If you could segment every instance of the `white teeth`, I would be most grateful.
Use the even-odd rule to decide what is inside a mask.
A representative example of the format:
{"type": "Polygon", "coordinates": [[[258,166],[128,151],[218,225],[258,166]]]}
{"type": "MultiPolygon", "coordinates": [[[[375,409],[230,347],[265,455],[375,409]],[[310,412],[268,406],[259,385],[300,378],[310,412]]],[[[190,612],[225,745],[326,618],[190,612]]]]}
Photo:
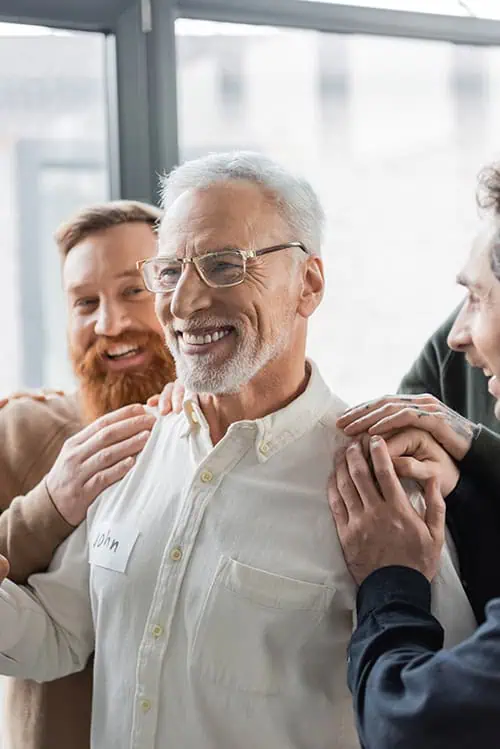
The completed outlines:
{"type": "Polygon", "coordinates": [[[196,335],[186,332],[182,334],[184,342],[190,345],[200,345],[207,344],[215,342],[228,335],[231,331],[227,329],[222,330],[218,330],[211,334],[200,335],[196,335]]]}
{"type": "Polygon", "coordinates": [[[132,347],[129,345],[121,344],[117,344],[108,348],[106,352],[108,356],[115,357],[119,357],[127,355],[135,354],[139,351],[136,347],[132,347]]]}

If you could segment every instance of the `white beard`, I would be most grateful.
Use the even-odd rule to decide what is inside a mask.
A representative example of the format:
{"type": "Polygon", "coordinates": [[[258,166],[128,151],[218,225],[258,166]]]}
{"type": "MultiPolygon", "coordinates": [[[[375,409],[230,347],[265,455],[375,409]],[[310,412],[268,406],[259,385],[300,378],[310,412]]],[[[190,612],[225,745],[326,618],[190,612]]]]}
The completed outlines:
{"type": "Polygon", "coordinates": [[[291,310],[282,322],[279,333],[272,342],[262,344],[258,341],[251,340],[241,331],[235,330],[236,338],[236,349],[233,354],[221,363],[217,363],[217,357],[211,354],[199,355],[195,357],[186,357],[181,354],[177,341],[170,349],[175,360],[177,377],[190,392],[197,393],[208,393],[217,395],[238,393],[242,387],[249,383],[267,364],[282,355],[290,340],[293,316],[291,310]]]}

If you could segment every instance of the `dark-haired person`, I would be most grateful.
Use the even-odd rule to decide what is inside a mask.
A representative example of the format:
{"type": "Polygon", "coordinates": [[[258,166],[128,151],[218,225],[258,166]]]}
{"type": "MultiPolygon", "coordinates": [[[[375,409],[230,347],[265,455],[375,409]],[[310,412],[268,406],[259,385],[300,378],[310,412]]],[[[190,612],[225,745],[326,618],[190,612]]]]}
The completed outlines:
{"type": "MultiPolygon", "coordinates": [[[[331,503],[347,564],[360,587],[357,600],[358,625],[351,642],[349,680],[354,699],[358,728],[364,749],[421,749],[464,749],[497,745],[500,726],[498,707],[500,693],[500,437],[482,425],[475,425],[431,396],[389,396],[348,410],[337,423],[352,438],[367,432],[372,438],[371,454],[376,484],[363,453],[355,446],[347,453],[331,486],[331,503]],[[444,508],[436,491],[446,498],[447,520],[456,541],[462,571],[477,618],[484,620],[483,607],[489,600],[486,621],[470,639],[450,651],[443,650],[442,628],[428,608],[429,585],[444,534],[444,508]],[[402,495],[398,475],[432,482],[435,490],[430,510],[423,519],[410,510],[402,495]]],[[[483,372],[495,404],[494,413],[500,418],[500,218],[493,188],[490,205],[494,210],[485,220],[469,258],[457,280],[467,288],[468,297],[448,338],[450,346],[483,372]]]]}
{"type": "MultiPolygon", "coordinates": [[[[494,411],[495,398],[488,390],[488,378],[480,364],[481,359],[477,357],[471,339],[471,327],[475,327],[477,315],[476,295],[467,288],[467,297],[450,315],[428,340],[420,354],[400,384],[399,392],[407,394],[430,393],[447,406],[474,423],[479,423],[496,433],[500,433],[500,422],[496,419],[494,411]]],[[[500,164],[494,164],[483,169],[478,177],[477,203],[480,209],[491,216],[500,216],[500,164]]]]}
{"type": "MultiPolygon", "coordinates": [[[[499,566],[497,559],[497,540],[500,536],[500,503],[497,499],[500,488],[500,436],[484,425],[473,423],[430,394],[387,396],[349,409],[337,422],[349,437],[357,437],[365,432],[385,437],[402,429],[415,428],[428,432],[460,467],[460,480],[452,493],[446,496],[450,529],[456,542],[462,575],[467,583],[468,594],[480,623],[484,618],[484,607],[491,598],[500,594],[499,566]]],[[[491,394],[493,414],[500,418],[500,272],[498,259],[500,255],[500,217],[495,211],[484,218],[483,225],[473,245],[470,256],[458,277],[458,282],[467,289],[467,298],[449,335],[448,344],[473,367],[480,369],[491,394]]],[[[420,457],[424,455],[427,443],[422,443],[416,448],[420,457]]]]}
{"type": "MultiPolygon", "coordinates": [[[[348,676],[361,746],[366,749],[471,749],[497,746],[500,730],[500,597],[489,602],[486,620],[470,638],[450,650],[443,649],[443,629],[430,610],[430,588],[445,536],[445,507],[442,497],[443,461],[433,455],[432,438],[425,432],[406,430],[386,441],[377,436],[370,439],[371,465],[356,444],[347,451],[343,470],[350,480],[333,479],[330,486],[330,501],[346,563],[359,588],[357,599],[357,624],[348,649],[348,676]],[[394,439],[399,441],[397,453],[405,453],[405,441],[410,452],[414,450],[416,440],[422,440],[422,461],[411,458],[413,468],[407,466],[406,475],[418,476],[422,467],[427,472],[426,513],[419,515],[408,502],[394,465],[394,439]]],[[[449,471],[458,470],[450,460],[449,471]]],[[[483,545],[492,538],[478,539],[483,545]]]]}
{"type": "MultiPolygon", "coordinates": [[[[56,240],[61,255],[64,292],[67,300],[69,349],[78,387],[74,395],[11,400],[0,412],[0,551],[10,562],[9,578],[19,583],[26,582],[30,574],[47,569],[57,547],[85,517],[88,506],[107,487],[124,476],[147,441],[155,419],[140,405],[176,376],[173,361],[165,347],[154,309],[154,299],[145,289],[135,263],[156,249],[155,227],[161,215],[159,208],[137,202],[115,201],[85,208],[57,231],[56,240]]],[[[84,671],[46,684],[9,679],[3,733],[10,749],[89,749],[92,681],[91,664],[84,671]]]]}

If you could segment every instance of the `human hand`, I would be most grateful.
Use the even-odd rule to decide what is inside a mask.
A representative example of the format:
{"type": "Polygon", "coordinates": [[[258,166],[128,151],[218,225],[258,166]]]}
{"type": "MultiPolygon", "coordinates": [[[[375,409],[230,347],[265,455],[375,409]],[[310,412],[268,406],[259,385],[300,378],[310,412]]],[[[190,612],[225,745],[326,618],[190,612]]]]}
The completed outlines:
{"type": "Polygon", "coordinates": [[[330,504],[348,569],[359,586],[372,571],[385,566],[400,565],[418,570],[430,581],[436,574],[444,541],[445,515],[445,505],[435,478],[428,480],[425,487],[426,510],[424,518],[415,510],[408,498],[395,471],[387,446],[382,438],[372,438],[369,449],[373,470],[373,474],[360,446],[356,442],[348,447],[345,454],[339,461],[329,483],[328,494],[330,504]]]}
{"type": "Polygon", "coordinates": [[[385,439],[385,442],[395,470],[398,477],[412,479],[423,485],[431,478],[436,478],[441,495],[445,498],[455,489],[460,477],[460,472],[456,464],[450,456],[428,432],[418,429],[404,429],[385,439]]]}
{"type": "Polygon", "coordinates": [[[137,455],[144,447],[156,420],[154,416],[147,413],[143,405],[130,405],[101,417],[65,442],[57,459],[46,478],[46,486],[50,496],[59,512],[70,525],[75,526],[82,522],[91,503],[107,488],[124,477],[133,465],[137,455]]]}
{"type": "Polygon", "coordinates": [[[147,402],[148,406],[154,407],[158,406],[161,415],[165,415],[173,411],[173,412],[178,414],[182,411],[185,389],[178,379],[174,381],[166,384],[161,394],[155,395],[150,397],[147,402]]]}
{"type": "Polygon", "coordinates": [[[399,429],[413,427],[424,430],[430,433],[455,460],[459,461],[463,459],[470,448],[474,434],[476,425],[448,407],[432,395],[390,395],[368,402],[347,410],[337,421],[337,426],[352,438],[364,432],[385,437],[399,429]]]}
{"type": "Polygon", "coordinates": [[[17,391],[5,397],[0,398],[0,408],[2,408],[13,400],[25,398],[29,398],[36,401],[44,402],[55,395],[62,396],[65,394],[62,390],[51,389],[32,390],[27,389],[25,390],[17,391]]]}

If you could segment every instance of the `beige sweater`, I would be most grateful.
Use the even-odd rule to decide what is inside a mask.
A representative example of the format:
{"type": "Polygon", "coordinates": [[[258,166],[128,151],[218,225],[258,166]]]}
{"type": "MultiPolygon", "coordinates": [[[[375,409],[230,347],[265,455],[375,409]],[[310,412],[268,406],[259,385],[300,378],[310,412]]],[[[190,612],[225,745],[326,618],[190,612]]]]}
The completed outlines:
{"type": "MultiPolygon", "coordinates": [[[[23,584],[31,574],[46,569],[56,549],[72,530],[56,509],[47,493],[43,480],[55,461],[65,440],[81,428],[77,396],[54,397],[43,404],[27,399],[13,401],[0,412],[0,550],[10,561],[10,579],[23,584]]],[[[92,681],[92,669],[90,664],[83,672],[46,684],[8,679],[5,717],[3,724],[3,749],[89,749],[92,681]]]]}

